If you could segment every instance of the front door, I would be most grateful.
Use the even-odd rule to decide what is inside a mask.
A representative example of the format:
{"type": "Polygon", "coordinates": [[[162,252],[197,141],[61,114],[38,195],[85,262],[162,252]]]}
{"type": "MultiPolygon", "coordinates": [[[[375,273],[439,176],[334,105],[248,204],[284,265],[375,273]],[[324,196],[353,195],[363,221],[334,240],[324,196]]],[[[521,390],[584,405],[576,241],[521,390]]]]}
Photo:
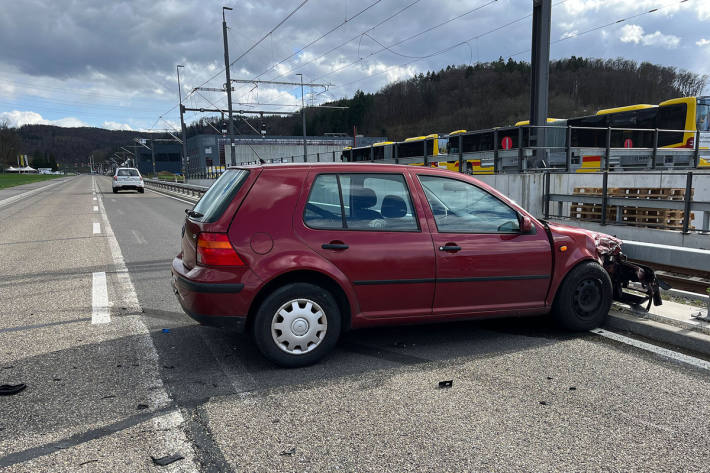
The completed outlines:
{"type": "Polygon", "coordinates": [[[311,249],[334,264],[349,280],[357,296],[362,316],[369,318],[380,318],[430,315],[434,296],[435,258],[430,234],[421,230],[426,224],[421,209],[416,208],[409,191],[409,183],[402,173],[323,173],[310,176],[311,184],[301,219],[295,222],[296,232],[311,249]]]}
{"type": "Polygon", "coordinates": [[[418,180],[429,204],[427,211],[434,241],[437,267],[435,298],[433,309],[434,314],[449,314],[524,310],[544,307],[552,266],[550,245],[543,227],[534,221],[533,232],[521,233],[518,212],[498,197],[467,181],[417,172],[418,180]]]}

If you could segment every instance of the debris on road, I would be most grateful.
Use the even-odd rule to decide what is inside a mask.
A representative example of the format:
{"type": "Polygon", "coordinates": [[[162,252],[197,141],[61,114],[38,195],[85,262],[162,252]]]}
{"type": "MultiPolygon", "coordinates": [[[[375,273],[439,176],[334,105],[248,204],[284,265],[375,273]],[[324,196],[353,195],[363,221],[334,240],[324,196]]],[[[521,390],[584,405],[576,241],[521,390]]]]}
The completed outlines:
{"type": "Polygon", "coordinates": [[[136,408],[138,410],[142,410],[147,409],[150,407],[146,404],[140,403],[142,404],[138,404],[136,408]]]}
{"type": "Polygon", "coordinates": [[[158,458],[151,456],[151,458],[154,464],[160,466],[166,466],[182,459],[184,459],[184,457],[178,454],[170,455],[158,458]]]}
{"type": "Polygon", "coordinates": [[[549,404],[545,401],[539,401],[539,404],[545,406],[549,404]]]}
{"type": "Polygon", "coordinates": [[[574,386],[572,386],[568,389],[571,391],[575,391],[577,388],[574,386]]]}
{"type": "Polygon", "coordinates": [[[438,388],[442,389],[445,388],[451,388],[453,384],[453,380],[443,380],[445,381],[440,381],[438,384],[438,388]]]}
{"type": "Polygon", "coordinates": [[[163,328],[162,331],[162,333],[170,333],[170,329],[166,328],[163,328]]]}
{"type": "Polygon", "coordinates": [[[90,460],[80,463],[79,466],[82,466],[91,463],[98,462],[98,459],[94,459],[90,460]]]}
{"type": "Polygon", "coordinates": [[[21,384],[13,385],[5,384],[0,386],[0,395],[4,395],[6,396],[18,394],[22,391],[27,387],[25,383],[19,383],[21,384]]]}
{"type": "Polygon", "coordinates": [[[296,450],[296,448],[295,447],[289,448],[291,449],[281,451],[280,454],[282,456],[290,456],[294,454],[296,450]]]}

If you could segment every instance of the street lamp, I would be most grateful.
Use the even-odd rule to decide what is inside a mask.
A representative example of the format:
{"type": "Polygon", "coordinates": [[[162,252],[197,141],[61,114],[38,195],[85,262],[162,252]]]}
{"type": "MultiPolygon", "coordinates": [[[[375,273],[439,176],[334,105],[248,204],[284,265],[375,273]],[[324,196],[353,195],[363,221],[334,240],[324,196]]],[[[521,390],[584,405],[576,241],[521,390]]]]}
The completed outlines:
{"type": "Polygon", "coordinates": [[[303,84],[303,77],[302,73],[297,73],[296,75],[300,76],[301,90],[302,108],[301,112],[302,114],[302,121],[303,143],[303,159],[305,163],[307,160],[307,155],[306,132],[306,126],[305,107],[304,103],[303,84]]]}

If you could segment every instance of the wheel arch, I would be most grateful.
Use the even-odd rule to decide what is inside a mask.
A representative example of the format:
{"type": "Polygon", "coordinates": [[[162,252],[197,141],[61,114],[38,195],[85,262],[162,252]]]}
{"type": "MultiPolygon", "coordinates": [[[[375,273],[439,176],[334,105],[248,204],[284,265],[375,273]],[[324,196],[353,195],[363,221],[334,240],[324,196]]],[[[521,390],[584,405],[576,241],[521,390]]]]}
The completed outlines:
{"type": "Polygon", "coordinates": [[[565,271],[564,275],[554,280],[548,296],[548,306],[552,307],[555,301],[560,289],[573,270],[582,265],[591,262],[599,264],[597,260],[589,256],[580,259],[570,265],[565,267],[565,271]]]}
{"type": "Polygon", "coordinates": [[[262,286],[252,301],[247,316],[247,331],[251,328],[256,313],[266,297],[275,290],[288,284],[300,282],[303,283],[315,284],[328,290],[334,297],[341,313],[341,331],[346,331],[351,327],[352,311],[350,301],[345,291],[337,281],[328,275],[318,271],[309,269],[303,269],[286,272],[275,277],[262,286]]]}

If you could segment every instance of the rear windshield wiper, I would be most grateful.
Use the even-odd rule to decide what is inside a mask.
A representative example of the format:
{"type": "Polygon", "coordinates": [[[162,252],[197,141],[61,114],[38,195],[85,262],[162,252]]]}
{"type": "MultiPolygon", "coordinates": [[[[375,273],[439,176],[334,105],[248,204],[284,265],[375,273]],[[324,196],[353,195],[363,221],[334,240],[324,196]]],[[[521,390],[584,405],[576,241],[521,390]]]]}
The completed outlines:
{"type": "Polygon", "coordinates": [[[189,209],[185,209],[185,213],[190,217],[196,218],[200,218],[203,217],[203,214],[199,212],[189,209]]]}

